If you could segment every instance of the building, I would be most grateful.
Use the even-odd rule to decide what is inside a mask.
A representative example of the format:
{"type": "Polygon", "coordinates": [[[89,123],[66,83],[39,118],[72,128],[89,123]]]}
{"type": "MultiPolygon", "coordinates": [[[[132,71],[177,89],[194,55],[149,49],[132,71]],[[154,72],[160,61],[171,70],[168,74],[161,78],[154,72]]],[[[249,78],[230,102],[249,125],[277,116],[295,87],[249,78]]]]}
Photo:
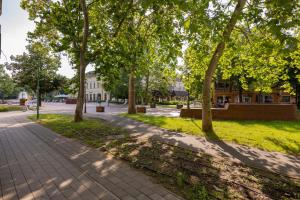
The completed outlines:
{"type": "Polygon", "coordinates": [[[187,92],[183,83],[180,78],[176,78],[175,82],[174,83],[170,88],[169,90],[170,94],[171,100],[187,100],[188,94],[188,92],[187,92]]]}
{"type": "Polygon", "coordinates": [[[289,94],[277,88],[273,88],[272,92],[267,94],[265,93],[258,92],[252,91],[246,91],[231,84],[230,81],[226,81],[222,80],[224,81],[216,81],[215,84],[213,94],[213,103],[215,107],[223,107],[225,103],[235,103],[258,104],[296,104],[296,97],[289,94]]]}
{"type": "Polygon", "coordinates": [[[86,89],[85,94],[86,92],[86,100],[90,102],[95,102],[99,100],[104,101],[108,101],[106,100],[110,99],[109,94],[110,93],[106,91],[103,86],[103,82],[98,80],[97,79],[95,72],[96,71],[86,72],[86,89]]]}

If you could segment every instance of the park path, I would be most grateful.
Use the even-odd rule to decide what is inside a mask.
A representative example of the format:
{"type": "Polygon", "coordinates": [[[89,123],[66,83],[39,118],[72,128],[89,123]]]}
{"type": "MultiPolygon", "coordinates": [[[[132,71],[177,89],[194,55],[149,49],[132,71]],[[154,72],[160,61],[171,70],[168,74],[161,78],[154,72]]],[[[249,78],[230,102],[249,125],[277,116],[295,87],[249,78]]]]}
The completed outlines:
{"type": "Polygon", "coordinates": [[[300,178],[300,156],[289,155],[277,152],[269,152],[250,147],[245,146],[222,141],[216,141],[208,140],[204,137],[198,137],[181,133],[170,131],[130,119],[116,115],[110,114],[88,114],[85,116],[93,117],[97,117],[105,120],[113,124],[130,130],[137,134],[139,134],[144,137],[160,140],[167,143],[199,152],[205,153],[213,156],[214,157],[220,157],[229,159],[234,162],[246,164],[251,167],[267,170],[287,176],[295,178],[300,178]]]}
{"type": "Polygon", "coordinates": [[[29,199],[81,199],[92,200],[96,199],[107,200],[177,200],[181,199],[160,185],[155,183],[151,178],[130,167],[125,163],[115,159],[97,150],[89,148],[76,141],[61,136],[48,129],[26,119],[26,114],[17,112],[1,113],[0,116],[0,200],[29,199]]]}

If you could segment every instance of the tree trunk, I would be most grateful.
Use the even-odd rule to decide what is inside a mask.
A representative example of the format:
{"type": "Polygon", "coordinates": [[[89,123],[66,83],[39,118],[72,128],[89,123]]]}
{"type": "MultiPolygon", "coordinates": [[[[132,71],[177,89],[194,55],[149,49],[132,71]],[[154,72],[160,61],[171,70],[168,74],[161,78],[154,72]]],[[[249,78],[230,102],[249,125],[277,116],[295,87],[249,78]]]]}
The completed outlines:
{"type": "Polygon", "coordinates": [[[300,83],[297,83],[296,88],[296,104],[298,109],[300,109],[300,83]]]}
{"type": "Polygon", "coordinates": [[[42,96],[40,92],[39,92],[38,96],[39,94],[38,99],[39,106],[42,106],[42,96]]]}
{"type": "Polygon", "coordinates": [[[241,84],[239,81],[239,103],[243,103],[242,99],[243,93],[243,89],[241,84]]]}
{"type": "Polygon", "coordinates": [[[148,95],[149,91],[149,75],[150,77],[149,69],[146,76],[146,81],[145,96],[145,101],[144,101],[146,106],[147,104],[148,106],[149,100],[149,93],[148,95]]]}
{"type": "Polygon", "coordinates": [[[133,67],[132,66],[129,78],[128,93],[128,114],[136,114],[136,110],[135,93],[135,68],[133,67]]]}
{"type": "Polygon", "coordinates": [[[82,121],[83,117],[83,109],[85,94],[85,70],[87,65],[85,56],[87,48],[87,42],[89,31],[88,32],[89,26],[88,11],[86,5],[86,1],[84,0],[80,0],[80,2],[81,8],[83,12],[84,24],[83,30],[82,43],[80,49],[80,55],[79,80],[80,82],[76,108],[74,117],[74,121],[77,122],[82,121]]]}
{"type": "Polygon", "coordinates": [[[211,103],[211,88],[212,78],[215,71],[220,58],[222,55],[225,48],[225,42],[227,42],[230,38],[231,33],[237,21],[241,14],[246,2],[246,0],[238,0],[238,2],[232,14],[231,18],[226,26],[224,32],[223,30],[223,34],[222,41],[218,44],[216,49],[211,59],[207,70],[206,70],[204,83],[203,86],[203,95],[202,116],[202,131],[207,132],[212,132],[213,130],[212,124],[211,103]]]}
{"type": "Polygon", "coordinates": [[[187,109],[190,109],[190,93],[188,89],[187,94],[187,109]]]}

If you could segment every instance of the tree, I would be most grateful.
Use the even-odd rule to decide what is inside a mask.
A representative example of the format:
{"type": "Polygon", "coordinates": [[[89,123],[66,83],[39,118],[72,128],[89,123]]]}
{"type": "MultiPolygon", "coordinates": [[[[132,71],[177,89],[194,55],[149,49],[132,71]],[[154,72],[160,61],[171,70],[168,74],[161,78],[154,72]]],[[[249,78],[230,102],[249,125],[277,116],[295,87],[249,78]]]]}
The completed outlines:
{"type": "Polygon", "coordinates": [[[128,113],[132,114],[136,113],[136,90],[136,79],[146,72],[149,65],[149,52],[153,49],[155,49],[155,54],[166,53],[166,62],[171,63],[173,62],[170,60],[176,60],[176,55],[180,53],[180,41],[178,38],[178,29],[174,28],[178,26],[175,20],[175,11],[170,2],[170,4],[158,1],[128,1],[118,2],[112,1],[109,12],[111,21],[109,21],[111,33],[103,47],[102,56],[96,60],[96,70],[100,76],[108,76],[112,72],[123,68],[127,72],[129,77],[128,82],[128,113]]]}
{"type": "MultiPolygon", "coordinates": [[[[21,7],[29,12],[30,19],[35,21],[36,28],[33,32],[29,34],[29,37],[34,39],[38,38],[42,38],[47,41],[55,52],[66,52],[71,60],[71,62],[77,71],[77,74],[79,83],[77,103],[75,112],[74,121],[77,122],[82,120],[82,114],[84,99],[85,71],[87,65],[89,64],[96,53],[88,51],[88,46],[90,35],[89,11],[93,4],[86,5],[86,0],[80,0],[76,1],[72,0],[56,1],[47,1],[21,0],[21,7]]],[[[100,14],[101,11],[97,10],[100,14]]]]}
{"type": "Polygon", "coordinates": [[[2,103],[4,103],[4,99],[8,97],[14,93],[15,87],[15,86],[12,79],[11,78],[5,71],[5,69],[4,65],[0,65],[0,97],[2,101],[2,103]]]}
{"type": "Polygon", "coordinates": [[[246,0],[239,0],[236,6],[228,23],[223,32],[223,35],[221,39],[214,52],[207,69],[205,75],[203,87],[203,93],[202,114],[202,131],[207,132],[209,132],[213,131],[212,123],[211,104],[211,88],[212,78],[213,76],[219,61],[224,51],[226,42],[230,39],[230,36],[233,29],[242,13],[242,11],[246,3],[246,0]]]}
{"type": "MultiPolygon", "coordinates": [[[[208,63],[205,58],[201,63],[201,69],[205,72],[203,88],[203,95],[202,130],[208,132],[213,131],[211,113],[211,87],[214,75],[223,54],[226,50],[225,46],[231,42],[230,37],[234,29],[239,30],[247,39],[249,31],[256,30],[260,32],[269,33],[274,39],[278,39],[281,44],[288,46],[295,41],[292,33],[299,24],[299,4],[295,1],[249,1],[245,9],[243,9],[246,1],[239,0],[233,10],[233,1],[199,1],[198,6],[189,7],[184,25],[186,30],[188,30],[188,37],[189,45],[195,50],[200,49],[204,50],[199,54],[206,58],[210,55],[212,55],[208,63]],[[202,65],[207,62],[206,67],[202,65]],[[240,14],[244,10],[243,16],[240,14]]],[[[254,86],[266,89],[266,81],[256,81],[260,85],[254,86]]],[[[227,63],[232,61],[232,56],[228,54],[223,58],[227,63]]],[[[239,44],[243,46],[249,42],[245,41],[239,44]]],[[[235,52],[240,53],[240,47],[235,52]]],[[[245,65],[239,65],[241,70],[245,65]]],[[[273,77],[279,74],[276,72],[273,77]]],[[[266,64],[266,61],[261,62],[266,64]]]]}
{"type": "Polygon", "coordinates": [[[55,84],[55,81],[58,75],[56,73],[60,65],[60,59],[58,55],[52,54],[48,47],[39,42],[29,44],[26,48],[27,50],[26,54],[25,52],[21,55],[11,56],[11,62],[4,64],[6,68],[12,72],[12,77],[15,83],[20,87],[24,87],[28,86],[32,91],[36,91],[37,87],[38,77],[40,82],[39,101],[42,93],[46,93],[57,89],[60,85],[55,84]],[[37,73],[39,69],[39,78],[37,73]]]}

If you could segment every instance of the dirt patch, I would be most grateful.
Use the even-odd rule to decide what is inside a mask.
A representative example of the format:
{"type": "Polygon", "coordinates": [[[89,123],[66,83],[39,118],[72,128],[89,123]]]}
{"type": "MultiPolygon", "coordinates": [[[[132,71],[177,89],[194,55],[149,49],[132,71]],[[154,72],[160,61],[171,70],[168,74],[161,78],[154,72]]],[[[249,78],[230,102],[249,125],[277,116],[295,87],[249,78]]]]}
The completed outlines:
{"type": "Polygon", "coordinates": [[[250,168],[241,164],[233,163],[225,159],[218,158],[214,158],[209,155],[188,150],[160,142],[150,138],[141,140],[137,137],[129,137],[106,142],[102,149],[118,157],[128,161],[135,167],[142,169],[147,173],[155,177],[168,188],[188,199],[300,199],[300,189],[299,180],[293,179],[269,172],[250,168]]]}

